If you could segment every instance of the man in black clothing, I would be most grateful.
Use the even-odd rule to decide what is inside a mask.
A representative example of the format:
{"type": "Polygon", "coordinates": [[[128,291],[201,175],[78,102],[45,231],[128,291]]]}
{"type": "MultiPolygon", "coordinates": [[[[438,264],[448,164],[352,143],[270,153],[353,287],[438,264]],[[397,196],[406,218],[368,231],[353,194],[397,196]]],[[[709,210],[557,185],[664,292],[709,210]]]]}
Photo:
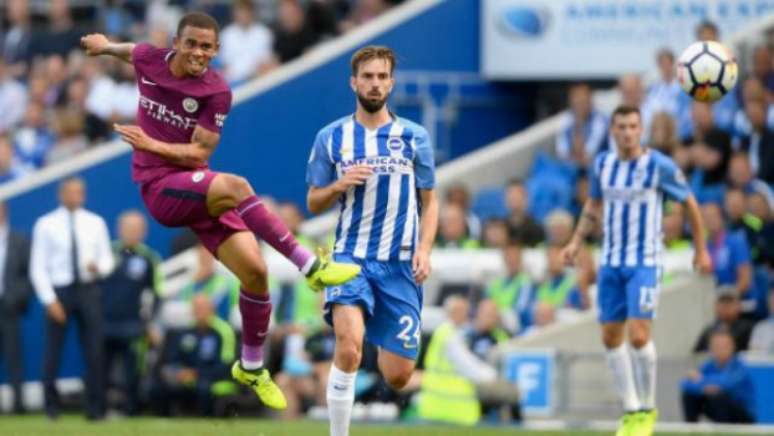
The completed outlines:
{"type": "Polygon", "coordinates": [[[751,165],[757,177],[770,185],[774,185],[774,133],[766,126],[766,116],[768,107],[768,103],[763,99],[755,98],[750,98],[745,101],[745,112],[749,120],[752,127],[752,133],[749,138],[745,139],[742,144],[742,148],[748,153],[751,165]]]}
{"type": "Polygon", "coordinates": [[[304,9],[298,0],[281,0],[278,7],[278,24],[275,30],[274,49],[275,55],[280,63],[284,63],[294,59],[300,56],[309,48],[318,42],[321,37],[311,27],[306,25],[306,18],[304,9]]]}
{"type": "Polygon", "coordinates": [[[140,410],[139,396],[140,374],[142,362],[139,350],[146,345],[146,336],[156,346],[160,341],[160,334],[157,329],[148,329],[149,320],[153,318],[158,307],[161,277],[159,268],[160,258],[157,253],[143,244],[146,234],[147,224],[145,218],[140,212],[132,210],[124,213],[119,217],[118,223],[120,239],[113,244],[113,251],[116,262],[116,268],[103,284],[104,343],[105,373],[105,386],[109,386],[109,380],[113,367],[114,360],[121,359],[123,369],[123,390],[126,400],[126,414],[135,416],[140,410]],[[143,307],[143,297],[146,293],[150,295],[152,300],[151,307],[143,307]]]}
{"type": "Polygon", "coordinates": [[[158,374],[151,390],[151,400],[157,413],[164,416],[170,415],[175,405],[194,402],[200,415],[212,415],[215,408],[215,398],[221,394],[235,392],[236,388],[230,381],[230,367],[234,360],[236,351],[236,339],[234,331],[229,324],[215,315],[213,304],[207,295],[200,293],[193,296],[192,305],[195,325],[188,329],[171,334],[166,337],[158,374]]]}
{"type": "Polygon", "coordinates": [[[2,352],[9,381],[12,387],[13,397],[12,409],[14,413],[24,413],[22,393],[23,369],[22,352],[20,338],[20,325],[21,317],[28,304],[32,291],[28,270],[29,266],[30,244],[28,239],[22,235],[8,228],[6,206],[0,202],[0,333],[2,337],[2,352]]]}
{"type": "Polygon", "coordinates": [[[721,288],[718,292],[718,296],[715,305],[716,319],[703,330],[696,343],[693,350],[695,353],[708,351],[710,336],[711,338],[713,332],[720,328],[726,328],[733,338],[735,343],[735,349],[739,351],[743,351],[747,350],[750,337],[754,326],[754,322],[740,317],[741,309],[739,298],[732,288],[721,288]]]}
{"type": "Polygon", "coordinates": [[[508,222],[511,229],[515,236],[524,244],[528,246],[534,246],[542,242],[545,238],[543,227],[538,224],[529,214],[529,196],[525,186],[521,180],[510,180],[506,189],[506,203],[509,210],[508,222]]]}

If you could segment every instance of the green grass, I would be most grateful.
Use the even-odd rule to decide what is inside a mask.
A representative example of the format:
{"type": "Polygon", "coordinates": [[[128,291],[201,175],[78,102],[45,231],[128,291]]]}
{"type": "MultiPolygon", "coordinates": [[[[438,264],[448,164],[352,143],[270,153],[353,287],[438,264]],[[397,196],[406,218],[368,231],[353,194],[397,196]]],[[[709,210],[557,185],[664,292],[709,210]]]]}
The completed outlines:
{"type": "MultiPolygon", "coordinates": [[[[54,422],[48,421],[45,417],[38,415],[17,417],[0,416],[0,435],[5,436],[254,436],[328,436],[328,428],[326,422],[302,421],[287,422],[276,420],[262,420],[245,418],[224,420],[220,419],[164,419],[152,418],[116,419],[95,423],[88,422],[79,416],[65,416],[54,422]]],[[[503,436],[507,435],[568,436],[602,436],[610,433],[583,431],[566,431],[562,432],[550,431],[522,430],[512,427],[478,427],[474,429],[443,426],[417,425],[354,425],[350,436],[503,436]]],[[[658,436],[671,436],[670,434],[658,432],[658,436]]]]}

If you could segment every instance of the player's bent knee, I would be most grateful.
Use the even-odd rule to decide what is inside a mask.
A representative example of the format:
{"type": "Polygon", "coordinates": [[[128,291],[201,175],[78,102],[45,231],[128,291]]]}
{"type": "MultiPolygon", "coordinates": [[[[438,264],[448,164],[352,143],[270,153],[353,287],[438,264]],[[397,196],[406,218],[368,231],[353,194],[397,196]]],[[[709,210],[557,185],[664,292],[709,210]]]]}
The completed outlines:
{"type": "Polygon", "coordinates": [[[384,374],[385,381],[392,389],[396,390],[400,390],[407,385],[411,377],[412,371],[395,371],[384,374]]]}
{"type": "Polygon", "coordinates": [[[336,361],[345,366],[340,370],[353,371],[359,367],[362,356],[362,351],[360,345],[355,341],[348,338],[341,340],[337,337],[336,352],[335,350],[336,357],[336,361]]]}
{"type": "Polygon", "coordinates": [[[250,290],[254,290],[260,293],[262,293],[268,290],[268,269],[264,261],[260,260],[252,263],[250,267],[239,273],[238,277],[246,289],[250,290]]]}
{"type": "Polygon", "coordinates": [[[648,333],[636,331],[638,332],[630,332],[629,342],[634,348],[639,349],[645,346],[650,340],[648,333]]]}
{"type": "Polygon", "coordinates": [[[217,176],[216,195],[220,198],[228,199],[237,204],[254,194],[252,188],[247,180],[243,177],[231,174],[220,174],[217,176]]]}

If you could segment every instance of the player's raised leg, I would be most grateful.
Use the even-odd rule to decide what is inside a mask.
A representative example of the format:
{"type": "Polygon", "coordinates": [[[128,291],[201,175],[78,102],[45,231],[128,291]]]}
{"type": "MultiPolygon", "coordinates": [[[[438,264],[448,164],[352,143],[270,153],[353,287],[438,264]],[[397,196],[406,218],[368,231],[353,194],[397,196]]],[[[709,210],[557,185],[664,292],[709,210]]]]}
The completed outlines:
{"type": "Polygon", "coordinates": [[[233,234],[218,247],[217,252],[219,260],[237,276],[241,283],[239,306],[242,322],[242,345],[241,360],[232,366],[232,376],[238,381],[252,388],[263,402],[271,408],[282,409],[286,408],[286,400],[282,392],[272,381],[268,372],[263,366],[263,355],[262,348],[268,331],[272,307],[268,290],[267,269],[255,237],[250,232],[239,232],[233,234]]]}
{"type": "Polygon", "coordinates": [[[335,304],[331,306],[333,323],[336,342],[334,358],[328,381],[326,395],[329,413],[331,436],[349,436],[350,418],[355,396],[355,380],[362,356],[362,345],[365,328],[363,311],[360,306],[335,304]]]}
{"type": "Polygon", "coordinates": [[[339,285],[352,279],[361,271],[358,265],[335,263],[326,258],[319,258],[305,248],[301,246],[279,217],[270,211],[257,196],[247,180],[232,174],[220,173],[212,180],[207,193],[207,209],[212,216],[219,216],[228,211],[235,210],[250,230],[296,265],[305,276],[313,289],[320,290],[326,286],[339,285]]]}
{"type": "Polygon", "coordinates": [[[396,354],[383,349],[379,351],[378,364],[381,372],[387,384],[393,389],[397,391],[401,390],[408,384],[416,365],[415,360],[410,359],[396,354]]]}

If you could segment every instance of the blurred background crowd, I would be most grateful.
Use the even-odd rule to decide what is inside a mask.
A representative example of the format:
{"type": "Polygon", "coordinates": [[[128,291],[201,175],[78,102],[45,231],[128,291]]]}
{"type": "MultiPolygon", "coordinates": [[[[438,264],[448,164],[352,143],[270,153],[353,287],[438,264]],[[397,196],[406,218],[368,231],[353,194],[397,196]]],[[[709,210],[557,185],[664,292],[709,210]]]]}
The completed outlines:
{"type": "Polygon", "coordinates": [[[65,159],[115,136],[111,127],[114,122],[131,122],[134,118],[139,98],[132,67],[113,58],[87,58],[79,48],[81,36],[93,32],[103,32],[115,41],[149,41],[158,47],[170,47],[179,18],[188,10],[202,10],[216,18],[222,28],[220,54],[215,61],[215,67],[221,70],[231,85],[243,83],[298,57],[315,45],[350,31],[378,16],[401,1],[397,0],[268,0],[252,1],[186,0],[136,1],[7,0],[3,3],[0,24],[0,114],[0,182],[14,180],[42,167],[65,159]]]}

